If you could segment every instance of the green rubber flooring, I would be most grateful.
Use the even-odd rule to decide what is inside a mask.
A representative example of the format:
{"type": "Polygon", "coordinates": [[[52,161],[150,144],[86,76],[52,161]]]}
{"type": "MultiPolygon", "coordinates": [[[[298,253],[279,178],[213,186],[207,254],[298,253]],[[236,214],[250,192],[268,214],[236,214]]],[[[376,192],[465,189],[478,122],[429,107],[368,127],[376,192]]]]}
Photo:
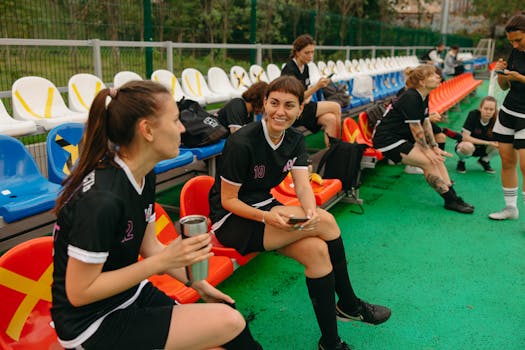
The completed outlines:
{"type": "MultiPolygon", "coordinates": [[[[488,219],[487,214],[504,206],[499,173],[501,166],[499,158],[491,162],[498,174],[485,174],[474,159],[467,160],[467,174],[455,173],[456,158],[450,158],[446,163],[458,193],[477,208],[471,216],[443,210],[443,201],[426,183],[422,176],[404,174],[402,166],[378,164],[376,168],[363,170],[360,196],[364,201],[364,215],[356,214],[356,205],[339,203],[331,209],[341,228],[347,254],[350,277],[358,296],[370,302],[383,304],[392,308],[392,318],[378,327],[357,322],[338,323],[341,338],[355,350],[412,349],[517,349],[525,349],[525,224],[522,220],[496,222],[488,219]]],[[[308,296],[302,267],[290,259],[270,252],[259,255],[218,287],[235,299],[238,308],[249,321],[253,333],[266,350],[316,350],[320,334],[308,296]]],[[[471,98],[449,113],[449,122],[442,125],[459,131],[468,112],[478,106],[480,98],[486,94],[488,85],[486,81],[478,90],[478,96],[471,98]]],[[[173,194],[166,193],[159,195],[159,201],[174,203],[173,194]]],[[[455,140],[447,139],[447,150],[452,153],[455,140]]],[[[518,207],[525,212],[521,199],[518,207]]]]}

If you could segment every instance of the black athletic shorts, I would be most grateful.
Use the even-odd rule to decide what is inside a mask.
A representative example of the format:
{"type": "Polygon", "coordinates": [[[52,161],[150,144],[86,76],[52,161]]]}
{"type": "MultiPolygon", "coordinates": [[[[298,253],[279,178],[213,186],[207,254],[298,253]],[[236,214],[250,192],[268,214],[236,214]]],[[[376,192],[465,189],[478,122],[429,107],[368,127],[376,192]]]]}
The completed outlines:
{"type": "Polygon", "coordinates": [[[119,349],[164,349],[166,344],[170,326],[173,308],[176,303],[161,291],[148,282],[143,288],[137,300],[127,308],[115,311],[106,317],[96,332],[86,341],[81,345],[86,349],[108,350],[119,349]]]}
{"type": "Polygon", "coordinates": [[[299,126],[303,126],[313,133],[315,133],[321,130],[321,125],[318,124],[317,115],[317,102],[309,102],[304,105],[303,111],[301,116],[297,119],[293,125],[295,127],[299,126]]]}
{"type": "MultiPolygon", "coordinates": [[[[261,252],[265,251],[263,241],[265,226],[265,224],[261,222],[244,218],[233,214],[231,214],[215,232],[216,237],[223,246],[236,248],[235,249],[243,255],[253,252],[261,252]]],[[[262,210],[268,211],[275,206],[284,205],[275,200],[270,203],[260,208],[262,210]]]]}
{"type": "Polygon", "coordinates": [[[394,148],[387,151],[384,151],[383,154],[386,158],[391,160],[395,163],[397,164],[401,162],[402,160],[401,153],[408,155],[413,148],[414,148],[414,144],[406,141],[394,148]]]}

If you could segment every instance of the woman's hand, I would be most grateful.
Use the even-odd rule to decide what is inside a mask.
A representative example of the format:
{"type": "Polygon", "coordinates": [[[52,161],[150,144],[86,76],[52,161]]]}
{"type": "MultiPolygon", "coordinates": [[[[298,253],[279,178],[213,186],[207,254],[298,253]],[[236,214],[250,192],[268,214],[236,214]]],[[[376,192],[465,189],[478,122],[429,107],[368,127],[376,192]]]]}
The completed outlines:
{"type": "Polygon", "coordinates": [[[437,112],[431,112],[429,115],[430,121],[435,123],[440,122],[443,120],[442,116],[437,112]]]}
{"type": "Polygon", "coordinates": [[[214,255],[211,252],[211,236],[207,234],[196,235],[196,236],[183,239],[179,237],[166,246],[164,250],[160,253],[162,256],[162,265],[164,268],[161,273],[173,269],[175,269],[190,265],[207,259],[214,255]]]}
{"type": "Polygon", "coordinates": [[[494,67],[495,70],[505,70],[507,67],[507,62],[501,58],[496,62],[496,63],[494,67]]]}
{"type": "Polygon", "coordinates": [[[286,213],[282,213],[278,210],[273,209],[275,210],[265,212],[265,224],[268,225],[273,226],[280,229],[285,229],[285,230],[290,228],[290,224],[287,223],[289,217],[286,213]]]}
{"type": "Polygon", "coordinates": [[[206,280],[203,280],[192,283],[192,288],[196,290],[205,302],[210,303],[225,302],[229,304],[234,304],[235,302],[231,297],[223,293],[216,288],[210,284],[206,280]]]}
{"type": "Polygon", "coordinates": [[[332,82],[330,78],[320,78],[316,84],[318,87],[318,89],[323,88],[327,86],[332,82]]]}
{"type": "Polygon", "coordinates": [[[424,149],[424,153],[431,162],[433,164],[437,164],[441,162],[444,162],[445,158],[445,156],[450,156],[450,154],[440,149],[436,145],[435,147],[424,149]]]}

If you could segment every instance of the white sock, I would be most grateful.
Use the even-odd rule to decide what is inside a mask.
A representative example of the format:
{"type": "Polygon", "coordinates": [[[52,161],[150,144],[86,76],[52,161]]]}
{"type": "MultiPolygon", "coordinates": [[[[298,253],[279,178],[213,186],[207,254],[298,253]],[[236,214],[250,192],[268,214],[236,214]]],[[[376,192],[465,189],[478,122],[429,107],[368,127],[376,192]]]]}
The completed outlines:
{"type": "Polygon", "coordinates": [[[518,189],[517,187],[513,188],[507,188],[503,187],[504,198],[505,204],[508,208],[509,207],[517,208],[517,203],[518,189]]]}

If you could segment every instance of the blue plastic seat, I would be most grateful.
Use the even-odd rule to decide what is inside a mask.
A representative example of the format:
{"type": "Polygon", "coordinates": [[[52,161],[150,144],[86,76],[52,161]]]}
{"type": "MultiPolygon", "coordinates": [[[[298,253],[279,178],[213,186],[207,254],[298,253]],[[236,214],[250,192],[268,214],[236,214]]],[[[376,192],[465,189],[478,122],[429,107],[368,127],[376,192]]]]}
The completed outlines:
{"type": "Polygon", "coordinates": [[[34,159],[24,145],[18,140],[12,137],[4,135],[0,135],[0,214],[5,222],[9,223],[15,221],[52,209],[61,186],[47,180],[40,172],[34,159]]]}
{"type": "Polygon", "coordinates": [[[214,144],[209,145],[200,147],[190,148],[181,147],[181,151],[190,151],[196,156],[197,160],[202,160],[214,157],[221,154],[225,144],[226,139],[222,139],[214,144]]]}
{"type": "Polygon", "coordinates": [[[51,182],[60,184],[70,173],[78,158],[78,147],[84,131],[84,124],[78,123],[64,123],[53,128],[47,136],[46,143],[46,147],[48,159],[48,177],[51,182]]]}
{"type": "Polygon", "coordinates": [[[214,177],[216,172],[216,157],[221,154],[225,144],[226,139],[222,139],[215,144],[199,147],[191,148],[187,148],[181,147],[181,151],[188,151],[192,152],[195,156],[197,160],[207,160],[208,166],[208,174],[214,177]]]}
{"type": "Polygon", "coordinates": [[[162,173],[189,164],[193,162],[194,156],[192,152],[188,150],[181,150],[178,156],[174,158],[161,161],[154,166],[154,170],[156,174],[162,173]]]}

